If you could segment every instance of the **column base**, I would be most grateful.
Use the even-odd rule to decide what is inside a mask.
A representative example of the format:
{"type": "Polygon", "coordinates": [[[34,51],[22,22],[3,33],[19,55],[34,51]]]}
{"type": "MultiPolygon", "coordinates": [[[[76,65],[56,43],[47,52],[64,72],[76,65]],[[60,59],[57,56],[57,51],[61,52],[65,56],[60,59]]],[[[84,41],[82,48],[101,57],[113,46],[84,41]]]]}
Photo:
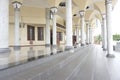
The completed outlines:
{"type": "Polygon", "coordinates": [[[52,45],[48,44],[45,44],[45,47],[50,47],[52,45]]]}
{"type": "Polygon", "coordinates": [[[8,48],[0,48],[0,53],[9,53],[10,51],[10,49],[8,48]]]}
{"type": "Polygon", "coordinates": [[[107,51],[107,49],[103,48],[103,51],[107,51]]]}
{"type": "Polygon", "coordinates": [[[75,48],[72,46],[67,46],[66,45],[65,50],[70,50],[75,48]]]}
{"type": "Polygon", "coordinates": [[[85,46],[85,44],[81,44],[81,46],[85,46]]]}
{"type": "Polygon", "coordinates": [[[114,58],[116,57],[112,54],[107,54],[106,57],[109,58],[114,58]]]}
{"type": "Polygon", "coordinates": [[[76,43],[77,46],[79,43],[76,43]]]}
{"type": "Polygon", "coordinates": [[[89,45],[89,43],[86,43],[86,45],[89,45]]]}
{"type": "Polygon", "coordinates": [[[53,48],[57,48],[57,45],[52,45],[53,48]]]}
{"type": "Polygon", "coordinates": [[[102,48],[104,48],[103,45],[102,48]]]}
{"type": "Polygon", "coordinates": [[[14,50],[20,50],[22,48],[19,46],[14,46],[14,50]]]}

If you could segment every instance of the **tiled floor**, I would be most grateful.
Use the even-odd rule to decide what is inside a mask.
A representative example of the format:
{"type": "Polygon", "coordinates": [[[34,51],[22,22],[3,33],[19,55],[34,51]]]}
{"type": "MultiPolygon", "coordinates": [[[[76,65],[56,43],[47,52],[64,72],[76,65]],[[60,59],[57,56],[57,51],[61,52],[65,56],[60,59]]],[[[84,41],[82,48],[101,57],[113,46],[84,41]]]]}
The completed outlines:
{"type": "MultiPolygon", "coordinates": [[[[16,73],[4,76],[4,75],[0,77],[0,80],[120,80],[120,53],[114,52],[115,56],[115,58],[106,58],[106,52],[102,51],[102,48],[99,46],[94,45],[90,45],[85,47],[80,47],[74,50],[74,52],[68,51],[61,53],[63,54],[58,54],[56,55],[44,58],[42,58],[39,62],[39,59],[35,61],[34,61],[27,65],[33,64],[34,65],[36,66],[30,67],[28,68],[20,71],[16,73]],[[38,65],[35,65],[36,64],[38,65]]],[[[0,73],[1,74],[2,74],[1,70],[0,73]]],[[[24,67],[24,64],[23,65],[24,67]]]]}
{"type": "Polygon", "coordinates": [[[56,52],[64,51],[64,45],[62,45],[57,48],[48,47],[42,46],[35,46],[25,47],[21,47],[21,49],[19,50],[14,50],[14,48],[12,47],[10,47],[10,52],[6,53],[0,53],[0,70],[1,70],[14,66],[28,62],[33,60],[38,59],[43,57],[52,55],[58,53],[56,52]]]}

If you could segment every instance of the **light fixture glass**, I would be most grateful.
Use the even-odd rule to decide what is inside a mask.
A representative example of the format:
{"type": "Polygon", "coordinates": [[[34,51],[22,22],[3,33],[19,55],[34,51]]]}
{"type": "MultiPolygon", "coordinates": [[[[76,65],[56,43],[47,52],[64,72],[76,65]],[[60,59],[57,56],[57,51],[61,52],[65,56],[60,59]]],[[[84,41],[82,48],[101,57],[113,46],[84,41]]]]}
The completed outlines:
{"type": "Polygon", "coordinates": [[[80,16],[84,16],[85,12],[84,10],[80,11],[79,10],[80,16]]]}
{"type": "Polygon", "coordinates": [[[58,7],[52,7],[49,9],[53,12],[51,13],[56,13],[58,9],[56,8],[58,7]]]}
{"type": "Polygon", "coordinates": [[[15,2],[12,2],[14,8],[20,8],[22,4],[22,3],[17,1],[13,1],[15,2]]]}

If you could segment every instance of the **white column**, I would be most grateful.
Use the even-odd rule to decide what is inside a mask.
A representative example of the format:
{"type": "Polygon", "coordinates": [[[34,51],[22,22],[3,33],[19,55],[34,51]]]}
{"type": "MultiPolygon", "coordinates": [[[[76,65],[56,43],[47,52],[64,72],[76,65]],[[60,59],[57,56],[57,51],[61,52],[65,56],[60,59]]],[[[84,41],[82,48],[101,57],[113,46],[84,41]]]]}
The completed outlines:
{"type": "Polygon", "coordinates": [[[103,40],[103,22],[101,22],[101,36],[102,42],[101,40],[102,43],[101,44],[103,49],[104,44],[103,46],[104,43],[103,40]]]}
{"type": "Polygon", "coordinates": [[[9,0],[0,0],[0,52],[2,52],[10,49],[8,49],[9,47],[9,42],[8,44],[9,40],[8,36],[9,32],[8,33],[9,25],[9,0]]]}
{"type": "Polygon", "coordinates": [[[79,42],[81,41],[81,37],[80,39],[81,33],[81,29],[79,29],[79,42]]]}
{"type": "Polygon", "coordinates": [[[89,42],[89,21],[86,21],[86,43],[88,46],[89,42]]]}
{"type": "Polygon", "coordinates": [[[106,17],[104,13],[102,16],[102,24],[103,22],[102,26],[103,38],[102,37],[103,43],[103,50],[106,51],[107,47],[107,40],[106,36],[107,38],[106,31],[106,17]]]}
{"type": "Polygon", "coordinates": [[[106,11],[106,20],[107,34],[107,48],[108,50],[107,57],[113,58],[114,57],[113,52],[113,43],[112,30],[112,23],[111,25],[112,21],[112,0],[105,0],[106,2],[105,1],[106,11]]]}
{"type": "Polygon", "coordinates": [[[72,28],[72,0],[66,0],[66,49],[69,49],[73,48],[73,41],[72,37],[73,33],[72,28]]]}
{"type": "Polygon", "coordinates": [[[89,27],[89,44],[92,44],[93,40],[92,42],[92,29],[93,28],[89,27]]]}
{"type": "Polygon", "coordinates": [[[78,45],[79,41],[79,34],[78,25],[76,25],[76,42],[78,45]]]}
{"type": "Polygon", "coordinates": [[[15,1],[12,3],[15,11],[15,46],[14,44],[15,48],[15,49],[20,47],[20,43],[19,38],[20,40],[20,35],[19,30],[20,32],[19,28],[20,22],[19,18],[20,20],[20,8],[22,4],[22,3],[15,1]]]}
{"type": "Polygon", "coordinates": [[[50,15],[50,11],[47,7],[46,12],[46,27],[45,29],[46,35],[45,34],[46,39],[46,46],[50,46],[50,19],[49,21],[50,15]]]}
{"type": "Polygon", "coordinates": [[[85,44],[85,38],[84,25],[84,15],[85,13],[83,9],[82,11],[78,12],[80,13],[81,21],[81,46],[84,46],[85,44]]]}
{"type": "Polygon", "coordinates": [[[57,37],[56,32],[57,34],[56,27],[57,29],[56,24],[56,15],[53,15],[53,46],[54,46],[58,45],[56,43],[57,37]]]}
{"type": "Polygon", "coordinates": [[[19,24],[20,26],[19,20],[19,16],[20,10],[17,8],[15,8],[15,47],[16,47],[20,46],[19,37],[20,39],[19,34],[19,24]]]}
{"type": "Polygon", "coordinates": [[[52,18],[53,22],[53,31],[52,29],[53,33],[53,36],[52,34],[53,38],[53,47],[56,47],[57,45],[57,34],[56,36],[57,33],[56,28],[57,30],[56,23],[56,17],[55,13],[57,12],[57,7],[53,7],[51,8],[53,19],[52,18]]]}

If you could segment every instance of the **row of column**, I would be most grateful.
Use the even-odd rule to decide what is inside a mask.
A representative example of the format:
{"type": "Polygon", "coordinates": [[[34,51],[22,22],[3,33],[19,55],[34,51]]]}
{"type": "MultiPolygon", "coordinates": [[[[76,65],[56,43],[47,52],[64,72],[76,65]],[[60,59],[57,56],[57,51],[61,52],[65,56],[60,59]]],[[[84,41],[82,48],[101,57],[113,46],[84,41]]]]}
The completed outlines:
{"type": "MultiPolygon", "coordinates": [[[[5,27],[4,28],[0,29],[2,33],[2,30],[5,32],[4,33],[0,35],[1,36],[5,35],[4,37],[0,37],[3,39],[0,39],[1,40],[0,42],[1,46],[0,49],[4,49],[8,48],[8,30],[9,22],[8,24],[9,20],[8,22],[9,15],[9,11],[8,13],[9,9],[8,10],[9,6],[9,0],[1,0],[1,10],[0,8],[1,12],[1,16],[2,15],[5,15],[3,17],[4,17],[6,18],[2,18],[2,17],[0,19],[2,19],[1,22],[3,21],[7,23],[1,23],[1,27],[0,27],[1,28],[5,25],[5,27]],[[6,5],[6,8],[4,8],[4,11],[3,10],[3,4],[6,5]],[[6,17],[5,14],[3,14],[6,13],[6,17]],[[4,13],[2,14],[2,13],[3,12],[4,13]],[[4,30],[3,29],[5,29],[6,30],[4,30]]],[[[66,49],[68,49],[73,48],[72,37],[73,33],[72,32],[72,1],[70,0],[66,0],[66,49]]],[[[15,12],[15,48],[19,48],[20,45],[19,40],[19,29],[20,21],[19,23],[20,12],[20,8],[22,4],[19,2],[15,1],[14,3],[13,1],[13,5],[15,12]]],[[[50,12],[48,8],[46,11],[46,16],[47,14],[46,19],[46,46],[49,46],[50,44],[50,26],[49,17],[50,13],[48,12],[50,12]]],[[[51,9],[53,18],[52,17],[53,23],[53,44],[54,46],[58,45],[56,43],[56,20],[55,13],[57,12],[57,8],[56,7],[52,7],[51,9]]],[[[82,38],[81,42],[83,46],[85,44],[84,35],[84,31],[83,33],[84,27],[84,12],[85,11],[81,12],[80,13],[82,20],[81,19],[82,25],[81,24],[82,28],[81,35],[82,33],[81,40],[82,38]]]]}
{"type": "Polygon", "coordinates": [[[107,51],[107,57],[113,58],[114,57],[113,52],[113,46],[112,42],[113,44],[112,30],[112,0],[105,0],[106,10],[106,14],[102,14],[102,23],[100,24],[102,24],[101,28],[102,34],[101,32],[102,38],[102,47],[104,51],[107,51]]]}
{"type": "MultiPolygon", "coordinates": [[[[73,33],[72,28],[72,4],[71,0],[66,0],[66,49],[70,49],[73,48],[73,42],[72,39],[73,41],[72,37],[73,33]]],[[[49,39],[50,33],[49,35],[50,31],[50,27],[49,29],[50,24],[49,23],[49,19],[50,11],[52,12],[51,16],[52,14],[53,28],[53,37],[52,35],[53,41],[53,46],[57,46],[56,41],[56,20],[55,13],[57,12],[57,8],[56,7],[52,7],[52,8],[49,9],[51,10],[47,9],[46,10],[46,16],[47,14],[46,19],[46,46],[49,46],[50,44],[50,37],[49,39]]],[[[78,12],[80,13],[81,21],[81,46],[84,46],[85,45],[85,40],[84,25],[84,16],[85,12],[83,11],[78,12]]],[[[78,33],[79,35],[78,25],[76,25],[77,40],[76,42],[79,43],[79,36],[78,33]]],[[[89,43],[89,39],[91,44],[92,43],[91,40],[92,42],[92,38],[91,39],[87,38],[87,42],[86,43],[89,43]]],[[[88,27],[87,30],[87,35],[90,35],[89,34],[89,26],[86,27],[88,27]]],[[[90,31],[92,35],[92,31],[90,29],[90,31]]],[[[92,36],[90,34],[91,38],[92,36]]],[[[90,36],[88,36],[86,36],[88,37],[90,36]]]]}
{"type": "MultiPolygon", "coordinates": [[[[0,0],[0,28],[0,51],[9,50],[9,46],[8,39],[9,41],[8,36],[9,38],[8,34],[9,20],[9,0],[0,0]]],[[[112,36],[112,31],[111,20],[112,4],[112,0],[105,0],[106,10],[106,26],[107,24],[106,28],[107,32],[106,34],[105,33],[105,28],[103,31],[104,35],[107,35],[107,48],[106,47],[106,42],[105,38],[106,36],[103,37],[104,41],[104,48],[108,50],[108,54],[107,56],[113,57],[113,56],[112,52],[113,53],[112,36]]],[[[72,0],[66,0],[66,49],[70,49],[73,48],[72,35],[73,35],[72,28],[72,0]]],[[[13,2],[13,5],[15,9],[15,46],[18,47],[19,47],[19,16],[20,8],[22,4],[19,2],[13,2]]],[[[57,46],[56,45],[56,19],[55,14],[57,10],[55,6],[54,8],[51,9],[53,16],[53,45],[57,46]]],[[[80,11],[81,21],[81,45],[84,45],[85,44],[84,31],[84,11],[80,11]]],[[[50,31],[49,33],[50,29],[49,24],[50,24],[48,20],[48,15],[46,18],[47,22],[46,27],[46,45],[49,45],[50,43],[50,31]]],[[[48,11],[46,14],[49,15],[48,11]]],[[[88,42],[88,37],[87,39],[87,44],[88,42]]],[[[103,21],[105,24],[104,20],[103,21]]],[[[90,29],[89,31],[91,31],[90,29]]],[[[88,34],[88,31],[87,32],[88,34]]]]}
{"type": "MultiPolygon", "coordinates": [[[[86,39],[84,37],[85,37],[85,33],[83,28],[83,31],[80,33],[83,34],[81,35],[81,39],[84,38],[84,41],[83,42],[81,41],[82,42],[81,44],[81,46],[84,46],[86,43],[88,45],[93,43],[93,28],[92,27],[90,27],[89,21],[86,21],[86,39]],[[84,35],[82,36],[82,35],[84,35]],[[84,43],[83,43],[84,42],[84,43]]],[[[78,25],[75,25],[76,26],[75,32],[76,32],[76,42],[78,44],[80,43],[80,35],[79,35],[79,28],[78,28],[78,25]]]]}
{"type": "MultiPolygon", "coordinates": [[[[80,11],[79,11],[81,22],[81,26],[80,24],[81,30],[80,28],[81,32],[80,30],[81,34],[81,46],[84,46],[85,44],[89,45],[87,44],[92,44],[93,42],[93,33],[92,35],[93,31],[92,27],[90,27],[90,25],[89,20],[84,21],[86,20],[84,19],[85,11],[83,10],[80,11]],[[86,24],[86,40],[85,37],[85,22],[86,24]]],[[[74,25],[76,26],[76,32],[77,36],[76,34],[76,39],[77,45],[80,41],[79,40],[79,32],[78,25],[74,25]]]]}
{"type": "Polygon", "coordinates": [[[56,35],[57,31],[56,22],[56,17],[57,7],[52,7],[49,9],[48,7],[46,10],[46,29],[45,27],[46,31],[45,30],[46,34],[45,32],[46,36],[45,34],[46,38],[46,42],[45,42],[47,47],[51,46],[50,45],[50,19],[52,19],[53,27],[52,31],[53,35],[52,33],[53,42],[52,40],[53,43],[52,46],[55,47],[57,46],[57,41],[56,43],[57,39],[57,33],[56,35]]]}
{"type": "Polygon", "coordinates": [[[113,43],[112,45],[113,41],[112,30],[112,8],[113,10],[112,5],[112,0],[105,0],[106,10],[106,28],[107,32],[106,30],[107,38],[107,57],[113,58],[114,57],[113,52],[113,43]]]}
{"type": "MultiPolygon", "coordinates": [[[[8,51],[9,49],[9,42],[8,44],[9,40],[9,34],[8,36],[9,32],[9,0],[0,0],[0,52],[8,51]]],[[[20,8],[22,4],[19,2],[15,1],[14,3],[13,1],[13,5],[15,12],[15,48],[18,47],[19,47],[19,20],[20,8]]]]}
{"type": "MultiPolygon", "coordinates": [[[[72,39],[73,41],[72,37],[73,33],[72,28],[72,1],[70,0],[66,0],[66,46],[65,44],[66,48],[66,49],[70,49],[73,48],[73,42],[72,39]]],[[[48,9],[46,9],[46,16],[47,14],[46,19],[46,46],[50,46],[50,22],[49,24],[50,19],[50,15],[53,15],[52,16],[53,28],[52,32],[53,30],[52,34],[53,32],[53,37],[52,35],[53,40],[53,44],[51,45],[56,46],[57,46],[56,39],[57,39],[56,36],[56,27],[57,29],[56,24],[56,17],[55,13],[57,12],[57,7],[54,7],[50,8],[50,10],[48,9]],[[51,14],[50,13],[51,11],[51,14]]]]}

